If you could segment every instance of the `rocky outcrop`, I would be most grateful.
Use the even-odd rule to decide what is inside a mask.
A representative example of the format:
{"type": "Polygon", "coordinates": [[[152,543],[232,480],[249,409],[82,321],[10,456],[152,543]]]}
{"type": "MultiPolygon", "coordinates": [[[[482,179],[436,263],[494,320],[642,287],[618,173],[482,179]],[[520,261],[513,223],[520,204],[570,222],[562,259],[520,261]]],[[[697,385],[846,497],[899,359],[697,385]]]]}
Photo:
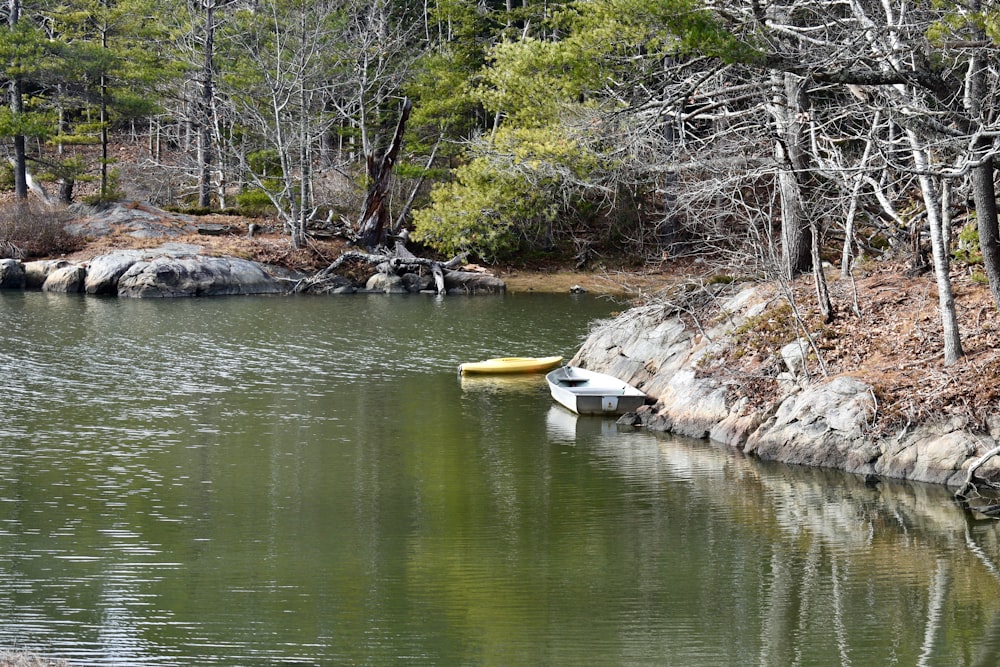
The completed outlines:
{"type": "Polygon", "coordinates": [[[77,236],[101,237],[116,233],[124,234],[139,239],[156,239],[198,233],[197,219],[192,216],[168,212],[145,202],[131,201],[98,206],[75,204],[70,209],[75,216],[75,220],[66,226],[66,231],[77,236]]]}
{"type": "Polygon", "coordinates": [[[265,294],[284,293],[286,289],[283,280],[258,263],[233,257],[216,257],[201,255],[199,246],[169,242],[155,249],[115,251],[80,264],[63,260],[49,260],[20,263],[15,260],[0,260],[0,289],[30,289],[66,293],[81,293],[141,298],[265,294]]]}
{"type": "Polygon", "coordinates": [[[282,286],[256,263],[232,257],[177,257],[161,256],[148,261],[135,262],[118,279],[118,296],[148,298],[261,294],[271,294],[284,292],[282,286]]]}
{"type": "MultiPolygon", "coordinates": [[[[291,271],[233,257],[214,257],[202,254],[203,246],[183,243],[165,243],[154,249],[117,250],[82,262],[47,260],[22,263],[16,258],[4,259],[0,265],[0,289],[26,289],[142,298],[260,294],[306,291],[328,294],[348,294],[360,291],[387,293],[408,293],[428,290],[433,282],[428,272],[406,270],[412,263],[390,264],[401,257],[413,259],[412,265],[437,263],[416,258],[397,243],[397,256],[379,255],[376,260],[386,268],[375,274],[362,289],[350,279],[324,271],[320,289],[299,290],[304,277],[291,271]]],[[[205,235],[241,231],[230,225],[199,224],[195,217],[164,211],[144,202],[120,202],[111,205],[96,207],[77,205],[70,208],[76,217],[66,228],[69,233],[89,237],[126,235],[141,239],[173,237],[198,233],[205,235]]],[[[450,293],[503,293],[506,289],[505,283],[497,277],[481,273],[444,270],[444,287],[450,293]]],[[[449,262],[443,268],[454,268],[449,262]]]]}
{"type": "Polygon", "coordinates": [[[139,251],[131,251],[125,250],[112,253],[107,255],[99,256],[90,261],[87,267],[87,273],[85,283],[85,292],[89,294],[102,295],[118,295],[118,286],[120,278],[136,263],[143,260],[143,253],[139,251]]]}
{"type": "MultiPolygon", "coordinates": [[[[96,257],[85,263],[51,260],[21,263],[16,260],[0,260],[0,289],[40,289],[44,291],[143,298],[268,294],[285,293],[298,276],[287,276],[255,262],[233,257],[217,257],[201,255],[201,246],[169,242],[157,248],[144,250],[120,250],[96,257]]],[[[501,293],[506,289],[503,281],[491,275],[457,271],[444,271],[444,278],[448,294],[501,293]]],[[[365,291],[385,293],[404,293],[421,291],[430,287],[431,277],[412,274],[399,276],[392,272],[378,272],[367,283],[365,291]]],[[[328,293],[346,294],[359,291],[349,280],[334,276],[328,279],[328,293]]]]}
{"type": "MultiPolygon", "coordinates": [[[[733,331],[766,308],[764,297],[753,287],[721,300],[722,314],[711,327],[703,323],[693,329],[667,307],[656,305],[634,308],[595,328],[570,363],[615,375],[646,391],[657,403],[639,409],[638,422],[651,429],[710,439],[766,460],[839,469],[854,473],[959,486],[970,464],[1000,443],[1000,423],[993,424],[987,433],[971,429],[963,419],[956,418],[931,424],[912,425],[891,434],[873,429],[878,407],[873,386],[863,379],[844,375],[820,379],[801,376],[802,348],[797,341],[774,351],[787,371],[778,376],[780,394],[771,400],[750,400],[733,389],[745,381],[735,374],[701,372],[701,363],[734,343],[733,331]]],[[[993,460],[977,471],[977,477],[1000,480],[1000,462],[993,460]]]]}
{"type": "Polygon", "coordinates": [[[38,260],[24,263],[23,267],[25,278],[23,288],[31,290],[41,290],[50,274],[64,267],[71,266],[70,262],[63,260],[38,260]]]}

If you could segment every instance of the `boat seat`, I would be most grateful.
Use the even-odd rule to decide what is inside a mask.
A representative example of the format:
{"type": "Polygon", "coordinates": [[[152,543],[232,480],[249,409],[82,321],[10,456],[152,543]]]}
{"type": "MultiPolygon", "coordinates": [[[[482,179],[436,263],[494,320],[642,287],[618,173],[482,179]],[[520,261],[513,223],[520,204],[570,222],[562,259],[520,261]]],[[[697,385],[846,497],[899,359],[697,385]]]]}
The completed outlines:
{"type": "Polygon", "coordinates": [[[618,396],[625,395],[625,391],[606,388],[594,388],[592,389],[586,389],[574,391],[573,393],[578,396],[618,396]]]}

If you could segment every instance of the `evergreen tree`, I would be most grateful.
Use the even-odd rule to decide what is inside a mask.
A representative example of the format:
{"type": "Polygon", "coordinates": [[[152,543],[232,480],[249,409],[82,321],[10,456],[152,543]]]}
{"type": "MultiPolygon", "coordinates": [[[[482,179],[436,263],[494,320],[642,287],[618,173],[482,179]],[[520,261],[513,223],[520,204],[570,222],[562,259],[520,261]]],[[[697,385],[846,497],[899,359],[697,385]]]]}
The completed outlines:
{"type": "MultiPolygon", "coordinates": [[[[59,7],[53,15],[52,25],[59,40],[73,49],[74,57],[67,72],[67,81],[59,88],[65,93],[58,98],[60,118],[56,135],[50,140],[58,146],[96,142],[101,147],[99,198],[103,201],[118,197],[108,170],[112,162],[108,153],[109,131],[116,121],[147,117],[157,109],[152,94],[170,71],[158,46],[165,35],[162,25],[148,19],[157,12],[153,0],[75,0],[59,7]]],[[[57,173],[62,173],[64,182],[63,199],[70,199],[74,158],[57,163],[57,173]]]]}
{"type": "Polygon", "coordinates": [[[28,182],[26,137],[44,139],[52,130],[51,109],[45,105],[47,95],[51,93],[53,75],[65,65],[63,43],[49,39],[44,29],[42,5],[23,6],[21,0],[9,0],[6,7],[7,30],[0,30],[0,80],[5,83],[8,93],[8,105],[0,111],[0,136],[11,138],[13,146],[12,162],[16,198],[23,200],[27,198],[28,182]]]}

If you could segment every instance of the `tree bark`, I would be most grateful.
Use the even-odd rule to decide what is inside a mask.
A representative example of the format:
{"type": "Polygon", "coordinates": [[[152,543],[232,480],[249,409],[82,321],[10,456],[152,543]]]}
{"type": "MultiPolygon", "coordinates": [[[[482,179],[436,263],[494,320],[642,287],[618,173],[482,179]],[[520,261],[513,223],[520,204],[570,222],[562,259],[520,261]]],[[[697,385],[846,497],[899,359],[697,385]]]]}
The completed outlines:
{"type": "Polygon", "coordinates": [[[780,74],[775,77],[775,93],[771,109],[776,131],[775,155],[778,166],[778,182],[781,210],[782,274],[789,279],[812,268],[810,227],[805,221],[800,175],[805,171],[806,166],[802,125],[799,119],[804,110],[801,101],[804,94],[804,80],[793,74],[780,74]]]}
{"type": "Polygon", "coordinates": [[[938,292],[940,312],[942,319],[944,362],[946,366],[952,365],[965,354],[961,344],[954,297],[950,277],[950,263],[948,249],[945,245],[941,201],[936,185],[930,174],[930,166],[927,154],[914,130],[906,129],[907,135],[917,172],[925,205],[930,231],[934,271],[938,292]]]}
{"type": "Polygon", "coordinates": [[[405,99],[390,147],[380,157],[375,150],[369,151],[366,157],[368,176],[370,182],[364,209],[358,225],[359,242],[370,250],[384,244],[389,222],[389,213],[387,207],[387,197],[392,174],[392,170],[401,147],[403,134],[412,106],[411,100],[405,99]]]}
{"type": "MultiPolygon", "coordinates": [[[[991,139],[979,135],[973,142],[971,159],[977,164],[972,168],[971,177],[972,194],[975,206],[980,248],[982,253],[985,271],[995,305],[1000,309],[1000,227],[996,199],[994,159],[989,155],[992,145],[991,139]]],[[[983,99],[986,94],[986,64],[982,55],[977,53],[970,58],[967,76],[964,105],[974,125],[984,126],[987,120],[983,116],[983,99]]],[[[985,38],[985,32],[980,28],[976,28],[977,37],[985,38]]],[[[974,9],[979,9],[979,3],[975,2],[974,9]]]]}

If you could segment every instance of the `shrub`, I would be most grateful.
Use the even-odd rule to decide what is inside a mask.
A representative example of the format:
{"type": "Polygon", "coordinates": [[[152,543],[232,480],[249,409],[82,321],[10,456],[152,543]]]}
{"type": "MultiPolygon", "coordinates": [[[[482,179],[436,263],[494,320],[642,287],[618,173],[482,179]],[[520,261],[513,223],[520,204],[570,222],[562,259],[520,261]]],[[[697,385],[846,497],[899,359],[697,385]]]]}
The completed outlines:
{"type": "Polygon", "coordinates": [[[110,169],[107,174],[104,193],[99,192],[85,197],[81,200],[88,205],[97,205],[119,201],[125,198],[125,193],[121,186],[121,175],[119,169],[110,169]]]}
{"type": "Polygon", "coordinates": [[[242,215],[250,217],[263,217],[276,214],[276,210],[267,193],[260,189],[254,188],[240,193],[236,196],[236,201],[238,209],[242,215]]]}
{"type": "Polygon", "coordinates": [[[956,261],[963,262],[970,265],[979,264],[983,263],[983,258],[980,246],[978,228],[976,224],[973,222],[964,226],[960,231],[958,235],[958,248],[953,252],[953,256],[956,261]]]}
{"type": "Polygon", "coordinates": [[[413,213],[414,227],[413,239],[447,255],[466,250],[489,260],[505,258],[525,247],[551,245],[559,235],[566,236],[572,219],[571,213],[582,206],[592,174],[600,171],[597,158],[580,145],[563,137],[553,128],[500,130],[492,140],[479,142],[470,160],[454,170],[455,181],[436,185],[430,192],[430,205],[413,213]]]}
{"type": "Polygon", "coordinates": [[[29,204],[11,204],[0,208],[0,240],[9,241],[21,249],[27,257],[45,257],[70,252],[79,248],[82,244],[82,240],[66,231],[67,215],[64,211],[34,210],[29,204]]]}

